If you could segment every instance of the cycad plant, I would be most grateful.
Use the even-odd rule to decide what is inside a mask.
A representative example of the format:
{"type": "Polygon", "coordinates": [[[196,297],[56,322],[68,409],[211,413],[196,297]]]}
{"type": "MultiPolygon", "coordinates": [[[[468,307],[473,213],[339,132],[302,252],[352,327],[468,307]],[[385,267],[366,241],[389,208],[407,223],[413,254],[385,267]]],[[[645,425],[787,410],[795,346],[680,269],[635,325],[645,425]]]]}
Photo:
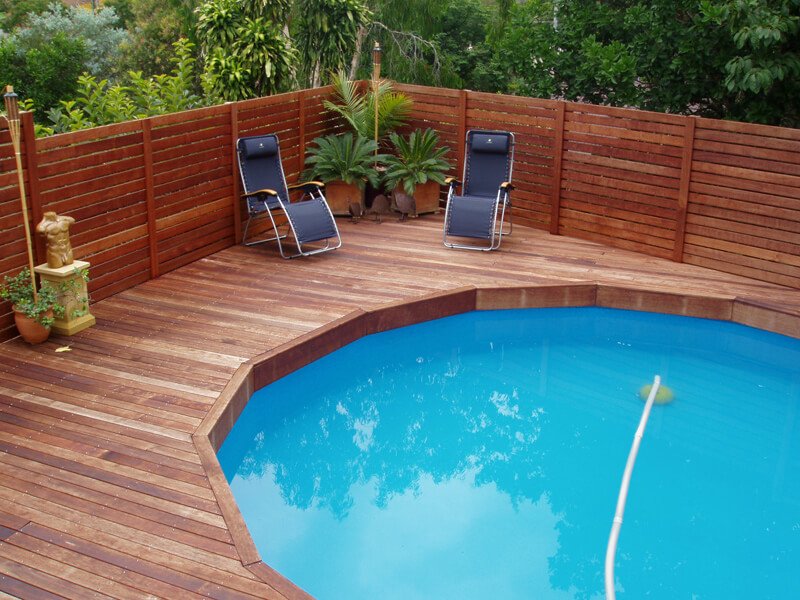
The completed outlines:
{"type": "MultiPolygon", "coordinates": [[[[360,92],[356,83],[341,72],[333,76],[332,84],[334,89],[335,101],[324,101],[325,108],[342,116],[353,131],[360,136],[371,140],[375,140],[375,95],[372,85],[369,83],[369,90],[365,93],[360,92]]],[[[378,87],[377,99],[378,105],[378,140],[384,139],[388,133],[406,123],[411,112],[412,102],[406,95],[393,91],[392,82],[385,80],[380,80],[378,87]]]]}
{"type": "Polygon", "coordinates": [[[402,185],[405,193],[410,196],[414,195],[417,185],[432,181],[440,184],[444,183],[444,174],[451,169],[451,164],[443,158],[450,150],[446,147],[437,147],[439,143],[438,135],[431,128],[423,131],[415,130],[406,139],[395,133],[390,134],[390,140],[394,147],[394,154],[385,157],[384,162],[386,169],[384,176],[386,188],[390,190],[402,185]]]}
{"type": "Polygon", "coordinates": [[[374,141],[349,132],[341,135],[332,135],[316,138],[313,146],[309,148],[306,160],[307,176],[324,182],[341,181],[350,184],[356,184],[362,189],[367,181],[373,186],[377,186],[379,181],[379,174],[375,169],[376,162],[384,161],[384,156],[375,154],[377,146],[374,141]]]}

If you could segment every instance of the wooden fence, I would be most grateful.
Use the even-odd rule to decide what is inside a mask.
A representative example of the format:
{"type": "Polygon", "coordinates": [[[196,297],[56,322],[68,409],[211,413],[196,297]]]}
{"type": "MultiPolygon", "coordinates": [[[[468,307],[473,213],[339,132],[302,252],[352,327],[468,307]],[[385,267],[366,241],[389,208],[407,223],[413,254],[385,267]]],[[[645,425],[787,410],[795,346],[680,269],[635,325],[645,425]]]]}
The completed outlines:
{"type": "Polygon", "coordinates": [[[516,221],[557,234],[572,236],[800,289],[800,130],[574,103],[410,86],[398,86],[417,101],[413,126],[434,127],[457,152],[461,170],[464,132],[472,128],[508,129],[516,134],[514,211],[516,221]]]}
{"type": "MultiPolygon", "coordinates": [[[[793,287],[800,287],[800,130],[787,129],[557,101],[405,85],[396,86],[416,102],[409,128],[432,127],[453,150],[451,158],[461,172],[465,132],[472,128],[510,130],[516,134],[514,211],[516,223],[793,287]]],[[[22,152],[32,225],[49,209],[76,217],[72,238],[76,257],[92,262],[91,297],[101,299],[236,243],[241,236],[242,214],[233,145],[239,136],[265,132],[278,132],[288,180],[296,180],[302,168],[304,148],[314,137],[340,127],[321,107],[331,88],[320,88],[207,108],[33,140],[32,116],[24,114],[22,152]]],[[[16,272],[26,264],[14,159],[7,130],[0,130],[0,276],[16,272]]],[[[9,305],[0,305],[0,340],[14,335],[9,305]]],[[[37,239],[37,262],[43,262],[43,248],[37,239]]]]}

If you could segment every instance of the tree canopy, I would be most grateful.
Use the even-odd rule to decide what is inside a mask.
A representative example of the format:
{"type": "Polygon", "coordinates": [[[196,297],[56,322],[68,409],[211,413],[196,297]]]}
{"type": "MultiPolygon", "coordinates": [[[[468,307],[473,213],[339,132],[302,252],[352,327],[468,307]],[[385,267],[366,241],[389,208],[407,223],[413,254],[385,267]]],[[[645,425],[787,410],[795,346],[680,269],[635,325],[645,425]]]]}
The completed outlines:
{"type": "Polygon", "coordinates": [[[1,39],[0,78],[27,94],[36,88],[35,106],[46,109],[75,93],[81,71],[124,87],[134,72],[147,79],[172,69],[175,42],[183,37],[193,44],[197,69],[186,93],[203,95],[206,103],[244,98],[327,83],[334,72],[346,72],[351,79],[370,77],[372,42],[379,41],[384,52],[383,75],[402,82],[573,100],[792,126],[800,125],[800,0],[492,0],[143,0],[106,0],[105,8],[94,13],[84,8],[65,8],[57,1],[47,8],[43,0],[0,0],[1,39]],[[63,33],[74,45],[54,52],[57,33],[63,33]],[[68,55],[78,62],[78,71],[61,66],[60,59],[68,55]],[[60,72],[64,81],[52,82],[46,75],[60,72]],[[52,85],[53,92],[44,101],[43,91],[52,85]]]}

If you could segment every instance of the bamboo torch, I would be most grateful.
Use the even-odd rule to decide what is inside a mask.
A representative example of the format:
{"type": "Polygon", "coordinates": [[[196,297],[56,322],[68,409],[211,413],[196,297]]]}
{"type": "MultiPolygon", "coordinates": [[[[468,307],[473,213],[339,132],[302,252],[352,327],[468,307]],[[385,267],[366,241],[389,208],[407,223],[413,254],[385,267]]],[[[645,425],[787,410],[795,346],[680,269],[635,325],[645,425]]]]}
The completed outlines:
{"type": "Polygon", "coordinates": [[[379,114],[379,103],[378,99],[381,64],[382,50],[378,41],[375,41],[374,47],[372,52],[373,62],[373,74],[372,72],[373,86],[374,116],[374,137],[376,145],[375,154],[377,167],[378,144],[379,134],[378,130],[379,114]]]}
{"type": "Polygon", "coordinates": [[[20,197],[24,228],[26,240],[30,274],[34,300],[39,300],[35,282],[33,251],[29,223],[21,159],[20,121],[18,101],[18,97],[12,86],[8,84],[4,98],[6,113],[6,118],[13,147],[14,148],[20,193],[20,197]]]}

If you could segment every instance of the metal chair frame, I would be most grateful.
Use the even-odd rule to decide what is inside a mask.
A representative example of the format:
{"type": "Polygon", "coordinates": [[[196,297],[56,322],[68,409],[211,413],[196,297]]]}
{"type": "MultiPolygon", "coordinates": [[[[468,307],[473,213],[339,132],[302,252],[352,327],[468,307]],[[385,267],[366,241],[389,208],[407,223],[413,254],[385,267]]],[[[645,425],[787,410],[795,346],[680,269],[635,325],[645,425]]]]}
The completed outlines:
{"type": "MultiPolygon", "coordinates": [[[[512,235],[513,227],[510,193],[513,189],[511,182],[512,178],[515,144],[515,137],[513,133],[501,131],[469,130],[466,135],[466,147],[462,181],[459,181],[452,177],[448,178],[445,183],[449,185],[446,206],[443,233],[443,242],[446,247],[460,249],[484,251],[490,251],[499,249],[503,236],[512,235]],[[506,161],[507,171],[506,180],[501,183],[494,199],[494,210],[492,222],[492,227],[487,236],[488,244],[468,244],[464,242],[450,241],[451,238],[462,237],[452,235],[448,233],[453,203],[464,197],[455,194],[456,187],[461,186],[464,190],[469,182],[471,162],[471,139],[476,134],[499,135],[508,137],[510,146],[506,161]],[[509,217],[506,230],[506,213],[509,217]]],[[[478,196],[487,199],[491,196],[478,196]]]]}
{"type": "Polygon", "coordinates": [[[334,218],[323,192],[324,184],[316,181],[299,183],[287,186],[281,158],[278,136],[271,134],[241,138],[237,142],[237,155],[242,185],[245,191],[242,196],[246,203],[248,212],[248,219],[243,232],[242,244],[248,246],[258,245],[269,242],[277,241],[280,254],[285,260],[304,256],[310,256],[337,249],[343,244],[334,218]],[[275,181],[282,186],[287,199],[290,192],[299,190],[303,192],[299,200],[295,202],[285,202],[278,190],[267,188],[256,190],[248,190],[245,168],[242,166],[244,159],[240,141],[245,140],[274,137],[277,145],[276,159],[280,174],[280,181],[275,181]],[[306,250],[303,245],[321,240],[302,242],[297,232],[297,225],[292,217],[292,210],[287,204],[293,205],[299,202],[320,202],[330,219],[334,234],[325,239],[325,245],[306,250]],[[268,216],[275,236],[247,242],[247,234],[253,218],[266,212],[268,216]],[[288,232],[282,235],[272,213],[280,209],[287,218],[288,232]],[[291,233],[298,251],[293,254],[287,254],[282,241],[287,239],[291,233]],[[336,240],[335,245],[330,242],[336,240]]]}

